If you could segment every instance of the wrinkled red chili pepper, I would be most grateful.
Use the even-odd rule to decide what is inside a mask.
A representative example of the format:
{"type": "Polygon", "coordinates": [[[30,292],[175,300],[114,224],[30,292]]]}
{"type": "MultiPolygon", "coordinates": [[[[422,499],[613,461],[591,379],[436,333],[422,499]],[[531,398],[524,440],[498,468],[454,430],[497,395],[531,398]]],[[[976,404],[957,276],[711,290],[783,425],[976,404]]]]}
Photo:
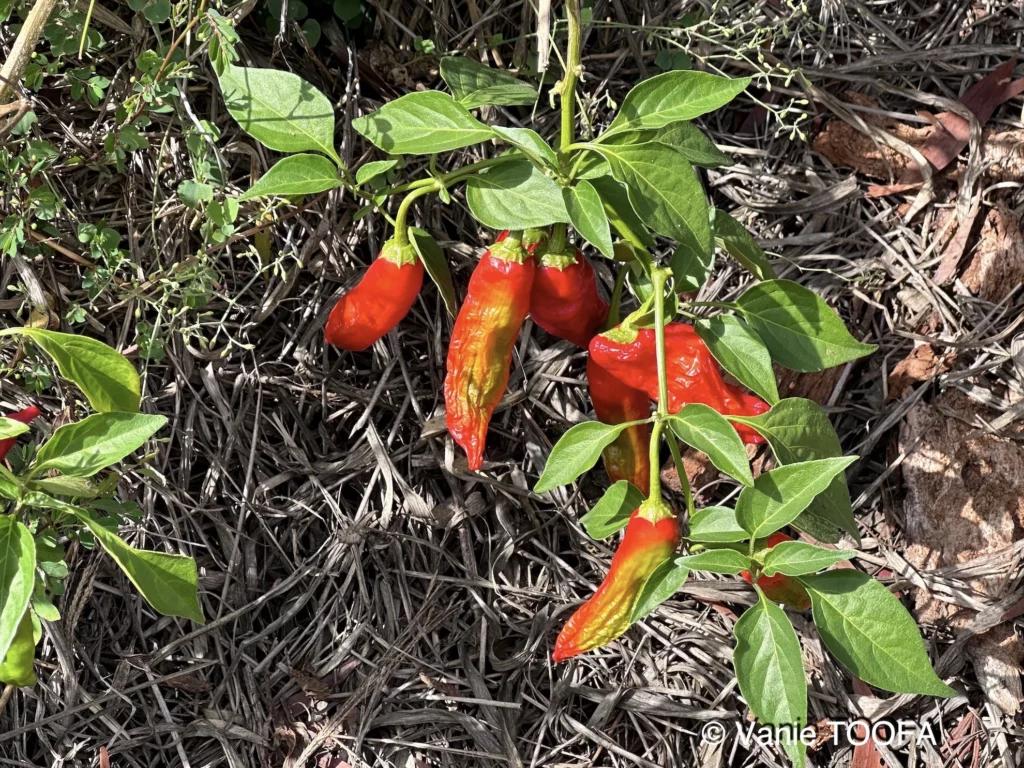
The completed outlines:
{"type": "Polygon", "coordinates": [[[574,344],[585,349],[594,335],[607,318],[609,305],[598,293],[596,274],[592,265],[579,250],[556,253],[550,252],[543,248],[539,252],[539,263],[531,294],[530,313],[535,323],[552,335],[569,340],[574,344]]]}
{"type": "Polygon", "coordinates": [[[584,652],[603,646],[623,634],[630,625],[632,610],[646,583],[658,568],[672,557],[679,543],[680,535],[678,520],[663,501],[650,499],[631,515],[624,537],[613,557],[608,574],[594,595],[576,611],[563,628],[556,641],[552,658],[557,663],[584,652]]]}
{"type": "Polygon", "coordinates": [[[459,311],[448,350],[447,371],[444,387],[447,425],[452,438],[466,451],[469,469],[480,470],[489,421],[507,386],[515,341],[529,309],[529,300],[536,267],[534,260],[523,247],[519,239],[506,239],[503,232],[497,241],[481,258],[471,277],[466,299],[459,311]]]}
{"type": "Polygon", "coordinates": [[[424,266],[418,258],[412,245],[401,246],[393,239],[388,241],[357,285],[341,297],[330,313],[326,326],[326,340],[331,344],[345,350],[356,352],[365,350],[393,329],[408,313],[421,288],[424,274],[424,266]]]}
{"type": "MultiPolygon", "coordinates": [[[[20,411],[9,415],[6,417],[15,420],[24,424],[28,424],[40,415],[40,409],[35,406],[30,406],[20,411]]],[[[0,441],[0,460],[2,460],[15,444],[17,437],[6,438],[0,441]]]]}
{"type": "MultiPolygon", "coordinates": [[[[650,399],[645,392],[630,387],[611,374],[592,358],[588,358],[586,371],[591,396],[597,417],[601,422],[614,425],[648,418],[651,413],[650,399]]],[[[605,468],[612,482],[627,480],[643,492],[646,497],[649,493],[650,479],[649,445],[651,433],[650,424],[630,426],[619,434],[615,441],[605,448],[602,454],[605,468]]]]}
{"type": "MultiPolygon", "coordinates": [[[[723,381],[718,363],[692,327],[686,324],[673,322],[665,326],[666,358],[670,412],[675,413],[688,403],[704,403],[724,415],[757,416],[770,408],[763,400],[723,381]]],[[[656,401],[659,394],[657,367],[656,337],[653,329],[633,330],[620,326],[592,339],[589,347],[590,355],[604,368],[627,385],[645,392],[656,401]]],[[[736,424],[737,431],[745,443],[760,444],[765,441],[754,429],[736,424]]]]}
{"type": "MultiPolygon", "coordinates": [[[[797,581],[791,577],[784,574],[776,574],[772,576],[761,575],[757,580],[757,585],[770,600],[789,606],[794,609],[803,611],[811,607],[811,601],[805,588],[797,581]]],[[[768,537],[765,546],[770,549],[784,541],[793,541],[791,537],[778,531],[768,537]]],[[[741,571],[740,575],[748,583],[754,584],[749,571],[741,571]]]]}

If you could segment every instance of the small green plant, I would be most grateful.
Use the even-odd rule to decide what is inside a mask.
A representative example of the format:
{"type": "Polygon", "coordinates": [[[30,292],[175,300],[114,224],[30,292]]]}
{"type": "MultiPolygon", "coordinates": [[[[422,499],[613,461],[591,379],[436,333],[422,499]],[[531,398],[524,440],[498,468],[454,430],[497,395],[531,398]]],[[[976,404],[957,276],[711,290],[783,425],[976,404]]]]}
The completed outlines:
{"type": "MultiPolygon", "coordinates": [[[[328,97],[294,74],[213,60],[226,107],[243,129],[266,147],[285,154],[240,199],[310,195],[341,187],[366,200],[365,212],[401,195],[393,220],[395,233],[358,286],[340,299],[327,323],[327,341],[351,352],[361,352],[390,332],[412,305],[426,272],[454,316],[457,297],[442,250],[427,231],[408,225],[415,202],[431,194],[453,205],[452,188],[465,183],[465,205],[481,226],[510,232],[482,257],[455,323],[445,386],[448,430],[469,455],[468,470],[481,470],[488,420],[505,389],[515,336],[528,311],[540,327],[589,349],[588,375],[597,412],[599,395],[618,387],[639,406],[571,427],[554,445],[534,489],[540,495],[575,481],[604,457],[614,483],[581,524],[596,539],[626,530],[605,582],[567,624],[553,647],[558,662],[609,643],[676,593],[693,571],[740,575],[751,584],[757,599],[735,625],[735,669],[741,693],[761,723],[802,731],[807,722],[807,683],[798,635],[780,603],[811,612],[821,640],[840,663],[862,680],[888,691],[950,696],[953,692],[934,672],[914,621],[893,593],[859,569],[828,569],[858,553],[790,539],[781,529],[793,527],[824,544],[859,538],[844,471],[857,457],[846,457],[826,413],[810,400],[779,397],[772,364],[806,373],[858,360],[876,349],[853,338],[836,312],[813,291],[776,275],[772,262],[738,220],[709,204],[696,169],[729,166],[732,161],[691,121],[730,102],[751,83],[691,69],[692,61],[670,52],[658,63],[666,72],[634,85],[602,133],[577,138],[576,90],[581,74],[581,15],[577,0],[566,0],[564,76],[550,91],[561,105],[560,133],[552,143],[531,128],[484,124],[471,111],[483,106],[535,105],[541,94],[529,82],[464,58],[442,57],[439,71],[449,90],[409,93],[354,121],[353,128],[385,155],[352,171],[344,167],[334,145],[335,118],[328,97]],[[740,489],[734,505],[696,509],[682,464],[679,442],[699,450],[740,489]],[[720,253],[726,254],[747,272],[747,283],[735,301],[703,302],[683,298],[705,286],[720,253]],[[609,312],[582,257],[569,243],[570,229],[596,252],[620,265],[609,312]],[[663,499],[659,472],[665,441],[683,482],[681,515],[663,499]],[[504,145],[493,156],[446,171],[442,157],[455,150],[496,141],[504,145]],[[743,443],[767,443],[776,467],[755,478],[743,443]],[[542,275],[554,289],[572,268],[582,281],[555,300],[537,297],[542,275]],[[422,177],[400,181],[398,164],[423,170],[422,177]],[[637,308],[619,323],[620,307],[629,300],[637,308]],[[721,368],[746,388],[726,383],[721,368]]],[[[789,740],[784,747],[796,765],[805,764],[805,742],[789,740]]]]}
{"type": "Polygon", "coordinates": [[[34,407],[18,414],[18,418],[0,417],[0,460],[7,457],[9,464],[0,463],[0,660],[0,683],[24,687],[35,683],[33,666],[34,650],[41,636],[40,620],[57,621],[61,617],[51,598],[62,593],[68,572],[64,551],[68,542],[77,541],[87,547],[98,545],[109,554],[152,607],[161,614],[205,622],[198,599],[196,563],[190,557],[133,548],[117,534],[121,523],[138,521],[141,512],[133,502],[116,499],[119,476],[114,466],[128,458],[167,423],[163,416],[140,413],[140,380],[132,364],[115,350],[92,338],[26,327],[0,330],[0,342],[16,337],[44,352],[56,365],[61,376],[78,386],[94,413],[81,420],[60,427],[35,449],[23,441],[14,452],[14,442],[29,432],[28,423],[39,413],[34,407]]]}

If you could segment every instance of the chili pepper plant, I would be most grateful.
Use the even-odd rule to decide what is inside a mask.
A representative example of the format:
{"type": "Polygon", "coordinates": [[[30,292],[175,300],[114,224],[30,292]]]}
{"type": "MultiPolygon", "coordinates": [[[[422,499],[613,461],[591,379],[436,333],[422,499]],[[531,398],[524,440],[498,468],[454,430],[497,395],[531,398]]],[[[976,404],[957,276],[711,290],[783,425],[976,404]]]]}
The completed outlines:
{"type": "Polygon", "coordinates": [[[34,685],[36,678],[33,666],[35,649],[42,636],[42,621],[57,622],[61,615],[52,598],[63,593],[68,572],[66,549],[73,542],[90,549],[98,544],[119,566],[151,606],[161,614],[205,622],[198,598],[197,568],[193,558],[177,554],[144,550],[132,547],[118,535],[119,524],[136,520],[141,512],[135,504],[119,496],[120,474],[110,469],[143,446],[168,420],[163,416],[140,413],[140,378],[131,363],[114,349],[92,338],[29,327],[0,329],[0,344],[16,338],[48,355],[63,378],[76,385],[95,414],[62,425],[37,444],[30,441],[30,428],[41,421],[41,409],[34,405],[0,418],[0,680],[6,687],[34,685]]]}
{"type": "MultiPolygon", "coordinates": [[[[272,150],[286,153],[241,198],[318,194],[341,187],[393,221],[393,234],[357,285],[340,297],[326,321],[326,341],[357,355],[400,324],[429,276],[453,317],[444,390],[448,429],[471,471],[484,471],[489,419],[506,390],[515,341],[525,319],[589,351],[586,372],[597,419],[572,426],[553,446],[534,489],[539,495],[575,481],[603,458],[611,486],[580,523],[597,540],[625,531],[605,579],[588,602],[573,613],[551,646],[557,663],[610,643],[680,590],[692,571],[739,575],[751,584],[755,599],[735,623],[735,672],[745,701],[762,724],[792,728],[807,725],[807,686],[799,638],[786,612],[810,611],[822,643],[851,674],[886,691],[948,696],[954,692],[935,674],[916,624],[892,591],[848,563],[858,552],[833,545],[859,540],[844,472],[857,458],[845,455],[826,413],[811,400],[779,397],[772,364],[808,373],[856,361],[876,348],[854,338],[827,302],[797,282],[778,278],[770,261],[737,219],[710,205],[697,169],[728,166],[732,162],[692,121],[742,94],[751,81],[699,71],[670,71],[634,85],[613,116],[576,114],[577,89],[587,85],[580,55],[581,23],[578,0],[567,0],[555,40],[564,42],[564,74],[549,94],[560,101],[560,132],[551,140],[528,127],[484,123],[474,111],[486,106],[533,106],[541,96],[530,82],[463,57],[442,57],[439,72],[448,90],[414,91],[354,120],[351,126],[366,140],[367,162],[345,168],[335,147],[335,121],[328,98],[292,73],[238,66],[234,50],[221,45],[212,58],[227,108],[245,131],[272,150]],[[496,233],[473,273],[460,307],[443,252],[431,234],[410,224],[415,204],[432,195],[446,205],[464,205],[479,224],[496,233]],[[680,442],[700,451],[739,489],[733,504],[697,509],[682,466],[680,442]],[[719,250],[734,259],[749,275],[736,301],[691,301],[708,279],[719,250]],[[662,491],[659,469],[667,445],[684,487],[675,508],[662,491]],[[754,477],[745,444],[767,444],[775,467],[754,477]],[[606,302],[589,258],[604,259],[617,276],[606,302]],[[483,159],[454,167],[450,153],[477,144],[490,150],[483,159]],[[579,127],[608,123],[599,134],[579,127]]],[[[790,739],[785,748],[796,764],[804,763],[804,744],[790,739]]]]}

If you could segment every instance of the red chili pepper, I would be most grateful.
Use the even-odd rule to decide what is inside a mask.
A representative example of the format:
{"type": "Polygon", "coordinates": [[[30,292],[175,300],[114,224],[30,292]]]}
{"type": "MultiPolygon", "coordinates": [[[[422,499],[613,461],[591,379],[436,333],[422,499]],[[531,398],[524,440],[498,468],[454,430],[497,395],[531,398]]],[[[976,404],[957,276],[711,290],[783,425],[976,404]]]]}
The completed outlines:
{"type": "MultiPolygon", "coordinates": [[[[665,329],[666,359],[670,412],[675,413],[688,403],[704,403],[724,415],[756,416],[767,411],[770,406],[759,398],[725,382],[715,359],[692,327],[682,323],[668,323],[665,329]]],[[[592,339],[589,347],[591,358],[627,385],[645,392],[656,401],[659,394],[657,370],[656,336],[653,329],[635,330],[620,326],[592,339]]],[[[751,428],[736,424],[737,431],[745,443],[762,444],[765,440],[751,428]]]]}
{"type": "MultiPolygon", "coordinates": [[[[797,581],[791,577],[784,574],[776,574],[772,576],[760,576],[757,580],[757,585],[769,599],[775,602],[787,605],[797,610],[806,610],[811,607],[811,601],[805,588],[797,581]]],[[[778,531],[767,538],[766,547],[770,549],[784,541],[793,541],[791,537],[778,531]]],[[[740,575],[748,583],[753,583],[750,571],[741,571],[740,575]]]]}
{"type": "Polygon", "coordinates": [[[592,265],[579,250],[575,250],[575,256],[570,253],[552,253],[541,250],[540,260],[531,295],[530,313],[536,324],[552,335],[566,339],[585,349],[594,335],[607,318],[609,305],[598,293],[596,276],[592,265]]]}
{"type": "Polygon", "coordinates": [[[662,500],[649,500],[631,515],[624,537],[613,557],[608,574],[594,595],[575,612],[561,631],[556,641],[552,658],[557,663],[584,652],[603,646],[621,635],[628,629],[633,608],[646,583],[656,570],[674,555],[680,539],[679,522],[662,500]],[[647,517],[652,509],[656,510],[652,520],[647,517]]]}
{"type": "Polygon", "coordinates": [[[518,240],[506,240],[503,232],[497,241],[482,257],[471,277],[466,299],[459,311],[448,350],[447,371],[444,388],[447,426],[455,442],[466,451],[470,470],[480,470],[489,421],[507,386],[515,340],[529,310],[529,298],[535,272],[535,263],[518,240]]]}
{"type": "Polygon", "coordinates": [[[421,288],[424,274],[424,266],[418,258],[412,245],[399,246],[393,238],[386,244],[357,285],[340,298],[330,313],[326,326],[326,340],[331,344],[345,350],[356,352],[365,350],[393,329],[408,313],[421,288]]]}
{"type": "MultiPolygon", "coordinates": [[[[650,399],[645,392],[630,387],[612,375],[592,358],[587,359],[587,377],[591,396],[597,417],[601,422],[614,425],[649,418],[651,411],[650,399]]],[[[650,424],[632,426],[623,431],[603,452],[604,465],[611,481],[627,480],[643,492],[646,497],[649,493],[650,479],[649,445],[651,430],[650,424]]]]}
{"type": "MultiPolygon", "coordinates": [[[[6,417],[25,424],[28,424],[40,415],[40,409],[35,406],[29,406],[23,410],[9,415],[6,417]]],[[[0,460],[2,460],[15,444],[16,436],[0,440],[0,460]]]]}

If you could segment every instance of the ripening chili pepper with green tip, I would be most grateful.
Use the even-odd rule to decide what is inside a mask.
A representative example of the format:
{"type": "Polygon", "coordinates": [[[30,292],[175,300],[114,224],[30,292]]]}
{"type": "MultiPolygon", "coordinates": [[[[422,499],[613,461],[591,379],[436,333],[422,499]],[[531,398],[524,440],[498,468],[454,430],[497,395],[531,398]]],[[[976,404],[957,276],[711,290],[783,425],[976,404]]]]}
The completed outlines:
{"type": "Polygon", "coordinates": [[[520,237],[506,237],[504,232],[481,258],[471,277],[466,298],[457,316],[448,350],[447,371],[444,387],[447,427],[454,440],[466,453],[470,470],[481,469],[488,427],[494,409],[500,401],[507,386],[515,341],[529,310],[530,295],[535,273],[535,261],[523,246],[520,237]]]}
{"type": "MultiPolygon", "coordinates": [[[[760,575],[755,582],[768,599],[801,611],[806,610],[811,607],[811,600],[805,588],[796,579],[784,574],[776,574],[772,576],[760,575]]],[[[778,532],[769,536],[764,544],[765,548],[770,549],[782,542],[794,540],[785,533],[778,532]]],[[[747,583],[754,584],[750,571],[741,571],[740,575],[747,583]]]]}
{"type": "Polygon", "coordinates": [[[544,246],[537,250],[538,265],[531,295],[530,314],[536,324],[552,335],[565,339],[584,349],[608,316],[609,305],[599,294],[594,268],[578,249],[567,247],[564,252],[557,253],[544,246]]]}
{"type": "Polygon", "coordinates": [[[679,521],[662,499],[647,499],[632,515],[626,527],[624,536],[614,555],[607,575],[593,596],[574,613],[558,635],[552,656],[556,663],[607,644],[621,635],[629,628],[633,609],[648,579],[675,554],[680,540],[679,521]]]}
{"type": "MultiPolygon", "coordinates": [[[[615,425],[649,418],[651,413],[651,401],[645,392],[630,387],[611,374],[592,358],[588,357],[586,372],[591,397],[598,420],[606,424],[615,425]]],[[[649,446],[651,434],[651,424],[641,424],[625,428],[602,453],[605,468],[612,483],[622,480],[626,480],[642,491],[645,496],[649,494],[650,478],[649,446]]]]}
{"type": "MultiPolygon", "coordinates": [[[[665,326],[666,363],[670,413],[676,413],[689,403],[703,403],[723,415],[756,416],[769,410],[769,405],[754,395],[746,393],[723,379],[719,365],[692,326],[674,321],[665,326]]],[[[634,329],[621,325],[593,338],[589,347],[591,357],[611,374],[630,387],[644,391],[652,399],[657,400],[659,395],[656,334],[653,328],[634,329]]],[[[760,444],[765,441],[755,430],[736,423],[737,432],[745,443],[760,444]]]]}
{"type": "Polygon", "coordinates": [[[401,245],[393,238],[387,242],[356,286],[341,297],[332,310],[327,321],[325,334],[327,342],[344,350],[356,352],[363,351],[390,332],[409,312],[422,286],[424,267],[411,244],[401,245]]]}

